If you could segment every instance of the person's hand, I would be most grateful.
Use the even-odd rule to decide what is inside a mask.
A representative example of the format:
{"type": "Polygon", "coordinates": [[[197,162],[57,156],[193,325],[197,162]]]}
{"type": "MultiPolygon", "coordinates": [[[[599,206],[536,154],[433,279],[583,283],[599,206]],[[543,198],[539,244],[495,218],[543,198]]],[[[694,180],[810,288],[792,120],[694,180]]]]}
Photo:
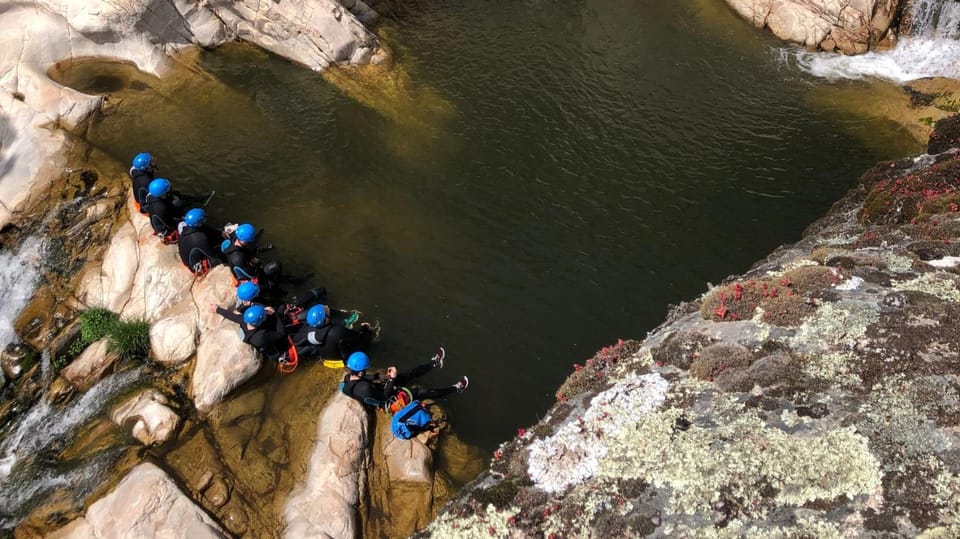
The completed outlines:
{"type": "Polygon", "coordinates": [[[395,379],[397,376],[398,372],[395,366],[389,366],[386,372],[388,378],[395,379]]]}
{"type": "Polygon", "coordinates": [[[267,306],[264,310],[269,314],[273,314],[275,311],[276,310],[272,307],[267,306]]]}

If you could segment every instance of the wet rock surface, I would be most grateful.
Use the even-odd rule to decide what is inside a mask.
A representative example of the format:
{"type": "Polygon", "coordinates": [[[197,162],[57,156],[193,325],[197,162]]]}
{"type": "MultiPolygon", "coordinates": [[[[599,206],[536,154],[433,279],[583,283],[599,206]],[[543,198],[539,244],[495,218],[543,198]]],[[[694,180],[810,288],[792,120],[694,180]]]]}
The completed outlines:
{"type": "Polygon", "coordinates": [[[843,2],[832,0],[727,0],[728,4],[739,14],[758,28],[767,28],[774,34],[782,39],[812,48],[849,54],[863,53],[888,40],[888,33],[905,0],[858,0],[843,2]]]}
{"type": "MultiPolygon", "coordinates": [[[[547,417],[498,449],[488,471],[446,507],[422,536],[622,536],[659,535],[735,537],[806,535],[820,537],[954,536],[960,533],[960,461],[956,457],[960,411],[960,279],[960,213],[956,189],[960,152],[954,143],[938,154],[880,164],[863,175],[859,185],[807,230],[801,242],[782,247],[742,275],[730,277],[697,300],[672,309],[667,321],[641,342],[628,341],[603,349],[568,377],[547,417]]],[[[957,116],[937,122],[932,140],[951,140],[960,122],[957,116]]]]}

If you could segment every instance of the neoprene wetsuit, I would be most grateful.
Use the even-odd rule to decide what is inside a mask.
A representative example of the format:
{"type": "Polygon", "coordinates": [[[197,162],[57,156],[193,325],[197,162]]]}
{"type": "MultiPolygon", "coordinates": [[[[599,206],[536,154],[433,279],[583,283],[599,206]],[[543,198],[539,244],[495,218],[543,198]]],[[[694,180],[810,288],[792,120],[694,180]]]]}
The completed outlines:
{"type": "Polygon", "coordinates": [[[405,386],[412,380],[425,374],[435,367],[434,361],[430,361],[414,368],[407,372],[398,374],[396,378],[392,379],[388,378],[380,379],[379,374],[373,375],[366,375],[356,380],[351,380],[352,374],[347,374],[343,380],[342,392],[366,405],[383,410],[388,402],[403,386],[410,391],[414,400],[437,399],[458,391],[457,386],[449,386],[441,388],[428,388],[420,386],[405,386]]]}
{"type": "Polygon", "coordinates": [[[275,362],[288,350],[288,342],[282,317],[274,313],[268,315],[264,322],[252,330],[248,329],[247,325],[243,320],[243,315],[217,307],[216,312],[225,318],[239,324],[244,336],[243,341],[259,350],[264,357],[275,362]]]}
{"type": "Polygon", "coordinates": [[[340,323],[328,323],[320,327],[305,325],[301,326],[292,338],[300,356],[317,356],[324,359],[337,359],[346,360],[352,352],[365,349],[369,341],[370,331],[363,331],[359,332],[345,327],[340,323]]]}
{"type": "Polygon", "coordinates": [[[178,249],[181,260],[194,274],[204,269],[204,261],[206,261],[206,267],[209,268],[217,265],[222,261],[217,241],[218,231],[209,226],[193,227],[183,225],[180,229],[180,235],[178,243],[178,249]]]}
{"type": "Polygon", "coordinates": [[[150,217],[150,222],[153,229],[156,234],[164,237],[177,230],[178,225],[183,215],[182,209],[177,208],[168,196],[159,198],[148,195],[146,198],[146,204],[141,206],[150,217]]]}
{"type": "Polygon", "coordinates": [[[149,184],[154,178],[154,174],[152,170],[140,170],[131,168],[129,172],[132,180],[132,190],[134,198],[140,208],[141,213],[146,214],[144,207],[148,193],[149,184]]]}

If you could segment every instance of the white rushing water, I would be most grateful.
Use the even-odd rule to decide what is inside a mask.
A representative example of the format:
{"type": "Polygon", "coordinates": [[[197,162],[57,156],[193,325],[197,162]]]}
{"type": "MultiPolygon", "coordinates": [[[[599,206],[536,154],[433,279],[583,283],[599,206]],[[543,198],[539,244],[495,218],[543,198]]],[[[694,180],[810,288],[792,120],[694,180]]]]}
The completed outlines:
{"type": "Polygon", "coordinates": [[[953,0],[918,0],[911,6],[909,36],[902,38],[894,49],[881,52],[871,52],[856,56],[845,56],[833,53],[798,51],[795,56],[802,69],[816,76],[831,79],[859,79],[867,77],[883,78],[900,83],[920,78],[933,76],[960,79],[960,2],[953,0]]]}
{"type": "Polygon", "coordinates": [[[94,467],[84,467],[80,470],[69,471],[69,477],[42,466],[34,466],[36,457],[47,450],[58,451],[76,430],[98,414],[115,397],[133,385],[140,377],[141,369],[131,369],[104,378],[80,397],[62,408],[53,406],[43,397],[27,412],[18,418],[15,425],[0,443],[0,514],[12,514],[17,512],[21,505],[37,494],[57,486],[76,484],[77,480],[98,473],[94,467]]]}
{"type": "Polygon", "coordinates": [[[32,296],[38,281],[40,260],[42,251],[42,242],[34,238],[29,238],[15,251],[0,251],[0,350],[16,340],[13,324],[21,310],[25,306],[32,296]]]}

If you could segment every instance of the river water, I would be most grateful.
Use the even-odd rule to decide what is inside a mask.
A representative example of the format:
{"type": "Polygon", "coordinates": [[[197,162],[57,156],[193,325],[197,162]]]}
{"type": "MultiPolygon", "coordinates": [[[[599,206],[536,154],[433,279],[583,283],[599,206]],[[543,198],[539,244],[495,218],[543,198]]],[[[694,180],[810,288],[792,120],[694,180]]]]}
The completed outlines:
{"type": "Polygon", "coordinates": [[[110,113],[88,132],[93,144],[123,162],[145,149],[159,155],[162,172],[180,189],[218,192],[208,207],[213,222],[248,221],[266,229],[272,252],[294,274],[316,273],[313,282],[328,286],[336,305],[358,308],[383,325],[383,339],[371,354],[376,365],[412,366],[442,345],[448,350],[446,367],[423,380],[430,384],[452,383],[461,373],[470,375],[470,390],[447,400],[456,429],[464,439],[489,450],[519,427],[535,423],[554,401],[553,393],[572,367],[619,338],[641,338],[662,320],[669,304],[692,299],[729,274],[742,272],[777,246],[798,239],[804,227],[827,210],[875,161],[920,150],[890,123],[857,119],[841,110],[814,110],[806,96],[829,85],[782,61],[781,44],[737,18],[718,0],[602,0],[510,1],[450,0],[443,2],[403,2],[389,13],[383,29],[398,59],[396,75],[372,85],[347,72],[326,78],[249,47],[233,46],[201,54],[194,77],[162,82],[144,76],[131,83],[110,75],[74,77],[77,88],[112,93],[110,113]]]}

